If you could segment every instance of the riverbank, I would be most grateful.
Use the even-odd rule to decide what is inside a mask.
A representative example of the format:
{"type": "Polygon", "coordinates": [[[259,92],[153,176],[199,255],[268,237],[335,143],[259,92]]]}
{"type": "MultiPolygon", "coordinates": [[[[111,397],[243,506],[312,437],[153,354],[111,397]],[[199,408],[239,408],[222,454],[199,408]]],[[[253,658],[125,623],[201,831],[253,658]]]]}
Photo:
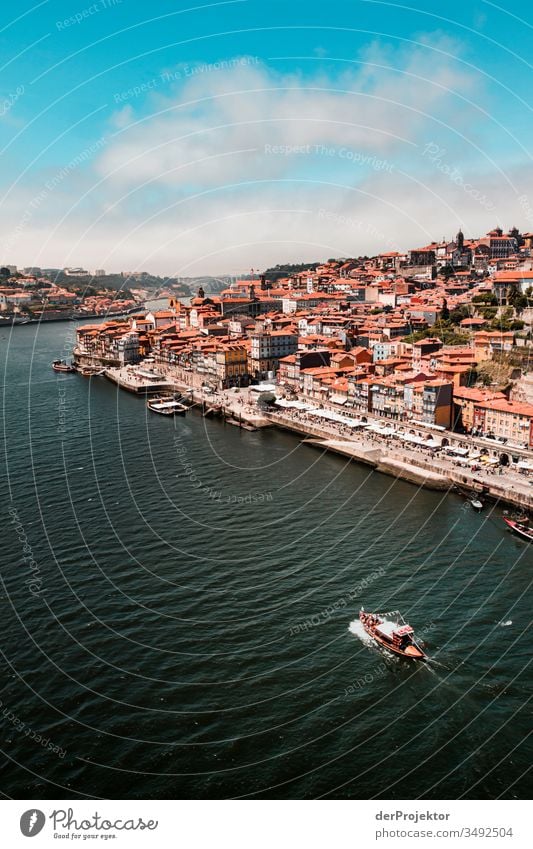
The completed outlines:
{"type": "Polygon", "coordinates": [[[421,452],[397,445],[376,435],[354,437],[346,435],[339,440],[330,426],[310,424],[280,413],[273,413],[268,416],[278,426],[307,437],[319,437],[304,439],[308,444],[349,457],[358,462],[372,466],[376,471],[402,479],[419,486],[435,490],[467,489],[478,492],[485,498],[520,509],[531,510],[533,505],[532,488],[527,478],[523,478],[509,469],[497,476],[492,470],[478,469],[474,472],[463,466],[453,464],[459,462],[436,453],[433,457],[423,456],[421,452]]]}
{"type": "MultiPolygon", "coordinates": [[[[448,490],[473,491],[480,493],[483,498],[516,508],[529,511],[533,508],[533,494],[529,479],[512,467],[467,465],[460,458],[446,455],[440,451],[428,451],[426,445],[412,445],[366,429],[354,431],[334,421],[313,420],[303,411],[259,410],[253,389],[232,389],[216,392],[200,387],[191,387],[186,381],[178,379],[172,368],[158,365],[150,369],[139,367],[108,368],[105,372],[106,377],[125,390],[139,394],[170,391],[186,395],[189,405],[195,407],[205,416],[218,415],[246,429],[259,429],[273,426],[296,433],[310,446],[342,455],[360,463],[368,465],[379,472],[431,490],[444,491],[448,490]]],[[[438,435],[459,445],[460,435],[447,433],[438,435]]],[[[387,425],[386,421],[380,419],[380,424],[387,425]]],[[[431,437],[431,432],[426,430],[426,436],[431,437]]]]}

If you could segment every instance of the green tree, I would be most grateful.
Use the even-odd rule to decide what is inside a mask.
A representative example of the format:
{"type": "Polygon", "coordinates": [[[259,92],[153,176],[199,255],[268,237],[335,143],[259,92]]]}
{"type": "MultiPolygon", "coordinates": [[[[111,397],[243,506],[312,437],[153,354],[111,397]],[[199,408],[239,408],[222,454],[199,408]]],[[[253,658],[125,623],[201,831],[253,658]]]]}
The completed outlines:
{"type": "Polygon", "coordinates": [[[465,318],[469,317],[469,309],[465,306],[461,306],[456,308],[449,313],[449,319],[452,324],[457,325],[465,318]]]}
{"type": "Polygon", "coordinates": [[[507,302],[519,313],[528,306],[528,300],[526,296],[522,294],[519,288],[515,283],[510,288],[507,297],[507,302]]]}

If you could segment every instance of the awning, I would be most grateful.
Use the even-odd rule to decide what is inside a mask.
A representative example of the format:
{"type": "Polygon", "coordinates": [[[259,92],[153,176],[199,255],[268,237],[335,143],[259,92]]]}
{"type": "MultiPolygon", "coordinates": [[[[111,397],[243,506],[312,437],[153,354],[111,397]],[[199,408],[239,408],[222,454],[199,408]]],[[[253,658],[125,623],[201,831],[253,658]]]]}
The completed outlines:
{"type": "Polygon", "coordinates": [[[278,387],[274,384],[270,384],[266,383],[266,384],[251,385],[249,389],[255,392],[267,392],[265,391],[275,392],[278,387]]]}
{"type": "Polygon", "coordinates": [[[347,399],[348,400],[346,396],[338,395],[332,395],[329,400],[334,403],[343,405],[347,403],[347,399]]]}
{"type": "Polygon", "coordinates": [[[425,443],[425,440],[418,436],[410,434],[400,434],[396,435],[402,440],[409,443],[420,445],[425,443]]]}
{"type": "Polygon", "coordinates": [[[469,449],[456,446],[452,445],[445,446],[446,453],[452,454],[463,457],[467,456],[469,452],[469,449]]]}
{"type": "Polygon", "coordinates": [[[313,410],[313,408],[303,402],[299,401],[290,401],[286,399],[282,398],[278,398],[275,402],[277,406],[288,409],[309,410],[313,410]]]}

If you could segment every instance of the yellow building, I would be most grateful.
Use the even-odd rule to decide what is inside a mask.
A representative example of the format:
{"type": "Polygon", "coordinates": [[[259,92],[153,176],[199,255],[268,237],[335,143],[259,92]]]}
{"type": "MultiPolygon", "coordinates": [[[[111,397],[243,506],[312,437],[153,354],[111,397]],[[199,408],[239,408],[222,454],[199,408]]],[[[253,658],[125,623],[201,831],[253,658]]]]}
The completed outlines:
{"type": "Polygon", "coordinates": [[[221,388],[226,388],[242,384],[248,373],[248,353],[245,345],[236,343],[229,343],[216,351],[215,355],[217,382],[221,388]]]}

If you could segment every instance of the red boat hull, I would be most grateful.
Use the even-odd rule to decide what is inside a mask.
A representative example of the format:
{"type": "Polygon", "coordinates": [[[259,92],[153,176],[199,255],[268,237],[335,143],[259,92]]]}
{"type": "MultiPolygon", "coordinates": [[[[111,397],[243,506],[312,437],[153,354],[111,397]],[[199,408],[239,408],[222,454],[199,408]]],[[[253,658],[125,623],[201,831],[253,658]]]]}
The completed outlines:
{"type": "Polygon", "coordinates": [[[409,660],[427,660],[427,655],[414,645],[409,645],[406,650],[401,649],[381,636],[377,631],[366,625],[360,617],[361,624],[363,625],[365,632],[375,640],[379,644],[396,655],[409,660]]]}
{"type": "Polygon", "coordinates": [[[53,363],[52,368],[55,372],[62,373],[72,373],[76,371],[76,370],[73,366],[63,365],[64,366],[54,364],[53,363]]]}
{"type": "Polygon", "coordinates": [[[509,529],[512,531],[522,539],[527,540],[525,541],[533,542],[533,531],[532,531],[519,523],[509,519],[504,518],[504,522],[508,525],[509,529]]]}

